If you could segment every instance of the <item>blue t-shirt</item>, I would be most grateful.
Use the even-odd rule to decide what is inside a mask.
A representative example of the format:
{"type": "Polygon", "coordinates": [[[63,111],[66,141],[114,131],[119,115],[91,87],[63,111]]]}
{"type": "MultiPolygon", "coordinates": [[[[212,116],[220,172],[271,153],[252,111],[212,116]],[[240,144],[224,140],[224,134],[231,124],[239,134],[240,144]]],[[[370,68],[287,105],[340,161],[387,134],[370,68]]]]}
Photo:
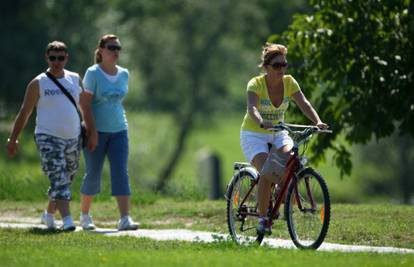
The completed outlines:
{"type": "Polygon", "coordinates": [[[128,83],[129,73],[127,69],[117,66],[118,71],[116,80],[112,82],[107,78],[97,63],[87,69],[83,82],[85,89],[94,95],[92,103],[92,107],[97,131],[102,132],[107,132],[112,133],[126,130],[128,126],[124,108],[123,107],[122,102],[128,90],[128,83]]]}

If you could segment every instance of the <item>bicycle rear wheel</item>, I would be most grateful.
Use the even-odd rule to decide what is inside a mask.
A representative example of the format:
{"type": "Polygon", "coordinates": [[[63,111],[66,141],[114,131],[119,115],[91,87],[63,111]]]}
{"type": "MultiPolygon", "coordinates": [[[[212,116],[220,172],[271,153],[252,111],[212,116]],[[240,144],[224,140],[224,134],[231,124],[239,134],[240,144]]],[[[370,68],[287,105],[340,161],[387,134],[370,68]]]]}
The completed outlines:
{"type": "Polygon", "coordinates": [[[256,200],[257,188],[253,175],[245,171],[240,171],[235,174],[229,186],[227,194],[227,219],[229,231],[232,238],[237,244],[248,244],[256,242],[257,235],[256,231],[257,219],[257,198],[256,200]]]}
{"type": "Polygon", "coordinates": [[[304,170],[300,173],[296,183],[292,182],[287,192],[285,207],[285,216],[287,223],[290,236],[296,247],[303,249],[317,249],[322,243],[327,233],[330,221],[330,201],[328,189],[326,183],[322,177],[312,169],[310,168],[304,170]],[[297,187],[297,195],[295,192],[297,187]]]}

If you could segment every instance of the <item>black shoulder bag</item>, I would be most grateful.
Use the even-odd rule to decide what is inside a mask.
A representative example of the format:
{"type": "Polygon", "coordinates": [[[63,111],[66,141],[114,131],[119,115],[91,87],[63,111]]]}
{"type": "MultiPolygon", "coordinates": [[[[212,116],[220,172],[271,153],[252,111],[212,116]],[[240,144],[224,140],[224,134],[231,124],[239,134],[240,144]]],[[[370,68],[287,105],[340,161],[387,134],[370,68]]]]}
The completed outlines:
{"type": "Polygon", "coordinates": [[[86,130],[85,126],[83,122],[82,116],[78,107],[73,97],[63,86],[50,72],[45,72],[45,73],[60,89],[64,94],[70,101],[74,106],[78,114],[80,121],[81,132],[80,133],[80,140],[82,147],[85,147],[87,144],[87,139],[86,130]]]}

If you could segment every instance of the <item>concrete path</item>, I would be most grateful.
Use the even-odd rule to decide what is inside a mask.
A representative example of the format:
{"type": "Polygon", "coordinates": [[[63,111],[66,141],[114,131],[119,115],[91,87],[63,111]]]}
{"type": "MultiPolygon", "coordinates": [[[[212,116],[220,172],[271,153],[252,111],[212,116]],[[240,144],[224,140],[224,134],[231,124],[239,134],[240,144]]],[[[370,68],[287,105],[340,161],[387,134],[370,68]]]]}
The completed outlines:
{"type": "MultiPolygon", "coordinates": [[[[223,240],[227,240],[228,236],[223,234],[201,231],[196,231],[181,229],[173,229],[151,230],[142,229],[134,231],[118,231],[115,229],[103,228],[99,228],[91,233],[100,234],[107,236],[132,236],[140,238],[149,238],[162,241],[165,240],[175,240],[195,242],[211,242],[223,240]]],[[[404,253],[414,254],[414,249],[399,248],[391,247],[378,247],[354,245],[344,245],[324,242],[318,250],[325,251],[359,252],[393,253],[406,254],[404,253]]],[[[264,243],[271,247],[280,248],[294,249],[296,248],[292,242],[293,241],[271,238],[265,238],[264,243]]],[[[33,223],[10,223],[4,222],[0,224],[0,228],[36,228],[45,229],[45,226],[33,223]]],[[[77,227],[76,231],[81,231],[81,228],[77,227]]]]}

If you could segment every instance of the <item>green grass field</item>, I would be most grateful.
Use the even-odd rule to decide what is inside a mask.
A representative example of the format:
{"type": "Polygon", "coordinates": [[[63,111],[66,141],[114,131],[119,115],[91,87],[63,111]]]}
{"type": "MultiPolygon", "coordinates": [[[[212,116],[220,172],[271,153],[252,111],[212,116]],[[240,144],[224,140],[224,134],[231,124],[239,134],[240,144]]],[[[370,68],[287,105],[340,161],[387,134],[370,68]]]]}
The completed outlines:
{"type": "MultiPolygon", "coordinates": [[[[384,205],[367,204],[363,205],[355,204],[332,204],[331,224],[325,241],[336,243],[381,246],[390,246],[414,249],[414,210],[409,206],[388,204],[384,205]]],[[[176,228],[211,231],[226,234],[228,233],[226,217],[226,204],[225,200],[209,201],[199,201],[177,200],[170,198],[160,198],[150,203],[132,203],[131,214],[146,229],[166,229],[176,228]]],[[[28,217],[38,219],[46,204],[45,202],[22,202],[0,201],[0,214],[4,217],[24,218],[28,217]]],[[[92,214],[98,226],[115,228],[118,215],[116,201],[100,201],[93,205],[92,214]]],[[[284,220],[277,220],[274,225],[273,237],[289,239],[286,223],[284,220]]],[[[71,206],[75,219],[78,219],[79,209],[79,203],[74,201],[71,206]]]]}
{"type": "MultiPolygon", "coordinates": [[[[167,194],[174,197],[189,199],[204,199],[208,194],[206,187],[207,182],[200,177],[201,155],[207,151],[217,154],[221,161],[222,188],[224,190],[233,173],[232,162],[245,160],[239,145],[239,130],[241,118],[241,114],[229,114],[224,118],[214,119],[202,125],[197,125],[190,136],[184,153],[168,185],[167,194]]],[[[158,174],[166,161],[175,139],[174,125],[169,115],[140,113],[132,113],[128,114],[129,124],[130,149],[129,170],[133,193],[133,197],[143,201],[151,201],[153,188],[158,174]],[[148,196],[149,200],[145,200],[148,196]]],[[[45,199],[45,193],[49,183],[42,173],[32,134],[26,129],[20,140],[20,151],[14,159],[8,159],[5,153],[0,153],[0,200],[40,200],[45,199]]],[[[353,203],[372,201],[372,196],[363,195],[358,178],[354,175],[340,180],[339,172],[331,163],[331,153],[328,153],[326,162],[316,167],[326,179],[334,202],[353,203]]],[[[109,173],[107,163],[104,168],[103,193],[96,199],[105,201],[110,199],[109,188],[109,173]]],[[[75,200],[79,198],[79,190],[84,170],[82,157],[81,165],[73,185],[73,195],[75,200]]],[[[5,141],[8,133],[0,131],[0,139],[5,141]]],[[[354,173],[358,173],[357,167],[354,173]]]]}
{"type": "Polygon", "coordinates": [[[0,232],[0,266],[7,266],[210,266],[273,266],[380,266],[411,266],[414,261],[414,255],[358,253],[323,252],[276,249],[261,247],[240,247],[230,242],[202,243],[177,242],[171,241],[159,242],[146,239],[140,239],[129,237],[104,237],[99,235],[82,232],[63,234],[45,234],[30,230],[2,230],[0,232]]]}
{"type": "MultiPolygon", "coordinates": [[[[351,253],[291,250],[262,247],[247,247],[237,246],[233,242],[220,240],[209,244],[172,241],[157,241],[127,237],[106,237],[85,232],[65,233],[60,232],[54,233],[33,229],[0,229],[0,266],[72,266],[81,264],[91,266],[255,266],[272,265],[283,266],[413,266],[414,254],[351,253]]],[[[338,204],[333,206],[332,222],[327,236],[326,241],[336,243],[414,248],[414,213],[411,207],[399,205],[376,205],[338,204]]],[[[132,204],[132,216],[140,221],[143,229],[183,228],[227,233],[224,201],[178,201],[173,199],[163,198],[147,204],[132,204]]],[[[4,216],[15,216],[16,220],[25,217],[38,218],[46,203],[37,202],[20,202],[0,201],[0,213],[4,216]]],[[[115,201],[101,201],[93,205],[95,223],[107,227],[114,227],[118,216],[115,201]]],[[[289,238],[284,220],[276,222],[272,237],[289,238]]],[[[72,207],[73,214],[79,214],[79,203],[73,202],[72,207]]]]}
{"type": "MultiPolygon", "coordinates": [[[[133,265],[156,266],[237,266],[241,265],[258,266],[266,265],[292,266],[413,266],[414,255],[361,253],[317,252],[237,246],[231,242],[223,241],[210,244],[167,241],[163,242],[127,237],[110,238],[81,232],[54,234],[36,231],[32,229],[24,230],[0,229],[0,266],[72,266],[76,264],[99,266],[128,266],[133,265]]],[[[167,195],[160,195],[152,191],[158,173],[165,162],[174,142],[173,122],[168,115],[137,113],[129,113],[130,135],[130,158],[129,167],[132,188],[131,215],[140,222],[143,229],[156,229],[179,228],[227,233],[225,200],[206,201],[207,189],[202,187],[207,183],[199,178],[200,155],[207,150],[220,156],[222,166],[222,185],[224,190],[232,174],[232,162],[244,160],[239,144],[239,128],[241,116],[228,114],[225,119],[212,120],[196,127],[189,138],[185,152],[168,186],[167,195]]],[[[326,162],[317,167],[328,183],[332,200],[332,220],[326,241],[333,243],[398,247],[414,249],[414,212],[411,206],[397,205],[384,198],[364,194],[357,174],[366,166],[356,165],[353,176],[340,179],[338,170],[333,167],[329,152],[326,162]],[[347,204],[343,203],[367,203],[363,204],[347,204]]],[[[4,153],[0,153],[0,217],[9,221],[18,221],[22,218],[33,218],[37,221],[46,204],[48,182],[41,172],[38,156],[33,141],[32,134],[26,131],[21,138],[21,150],[15,159],[8,159],[4,153]]],[[[118,215],[115,201],[110,197],[108,167],[104,171],[102,192],[96,199],[92,211],[96,224],[102,227],[116,227],[118,215]]],[[[76,220],[79,213],[79,190],[84,167],[82,158],[80,169],[72,187],[74,200],[70,206],[76,220]]],[[[281,219],[275,223],[272,237],[289,239],[286,222],[281,219]]],[[[5,140],[8,134],[0,131],[0,139],[5,140]]],[[[359,155],[353,155],[355,161],[359,155]]],[[[375,171],[370,165],[370,170],[375,171]]]]}

